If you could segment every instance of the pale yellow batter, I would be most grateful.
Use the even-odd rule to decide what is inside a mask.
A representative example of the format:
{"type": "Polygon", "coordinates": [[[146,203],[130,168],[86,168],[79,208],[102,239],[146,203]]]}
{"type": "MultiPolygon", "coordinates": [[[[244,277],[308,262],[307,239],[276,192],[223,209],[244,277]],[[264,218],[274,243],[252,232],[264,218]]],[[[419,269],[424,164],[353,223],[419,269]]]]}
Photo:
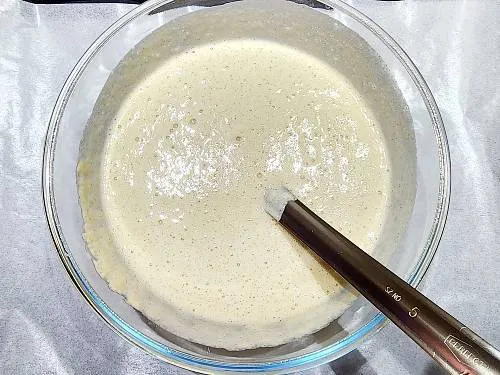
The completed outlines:
{"type": "MultiPolygon", "coordinates": [[[[318,58],[292,47],[265,40],[239,38],[198,45],[174,55],[159,64],[137,85],[130,88],[107,128],[101,151],[83,152],[78,171],[82,211],[85,219],[85,238],[100,274],[135,307],[162,327],[178,335],[199,343],[233,350],[281,344],[319,329],[341,314],[355,297],[341,286],[339,277],[281,229],[262,209],[264,190],[269,187],[285,185],[327,221],[369,253],[373,250],[384,226],[391,195],[391,171],[383,134],[375,117],[361,95],[342,74],[318,58]]],[[[92,139],[92,129],[86,137],[92,139]]]]}

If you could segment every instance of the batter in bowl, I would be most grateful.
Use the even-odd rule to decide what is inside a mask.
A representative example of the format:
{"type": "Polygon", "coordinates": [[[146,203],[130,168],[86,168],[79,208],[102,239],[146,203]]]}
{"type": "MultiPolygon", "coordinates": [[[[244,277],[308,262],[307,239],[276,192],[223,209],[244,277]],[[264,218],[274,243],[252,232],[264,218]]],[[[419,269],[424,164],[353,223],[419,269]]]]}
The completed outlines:
{"type": "Polygon", "coordinates": [[[386,223],[388,211],[393,205],[391,162],[383,132],[375,115],[360,93],[341,72],[317,57],[292,46],[265,39],[235,38],[202,43],[173,54],[147,70],[139,84],[128,84],[127,93],[111,88],[107,103],[120,102],[112,118],[103,119],[106,104],[96,112],[88,128],[78,169],[80,200],[85,223],[85,240],[94,257],[97,270],[116,292],[123,294],[129,303],[164,329],[194,342],[233,350],[278,345],[318,330],[340,315],[355,298],[335,273],[281,229],[262,209],[262,197],[266,188],[285,184],[304,202],[367,252],[373,252],[386,223]]]}

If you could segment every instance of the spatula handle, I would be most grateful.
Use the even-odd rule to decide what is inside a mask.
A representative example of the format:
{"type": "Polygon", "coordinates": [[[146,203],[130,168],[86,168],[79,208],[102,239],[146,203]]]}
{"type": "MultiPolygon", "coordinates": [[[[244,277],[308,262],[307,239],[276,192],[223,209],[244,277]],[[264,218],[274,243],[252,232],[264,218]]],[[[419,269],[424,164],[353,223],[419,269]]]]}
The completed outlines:
{"type": "Polygon", "coordinates": [[[362,250],[324,221],[299,201],[288,202],[279,222],[301,241],[315,252],[374,305],[437,361],[444,368],[453,374],[500,375],[500,352],[396,275],[362,250]]]}

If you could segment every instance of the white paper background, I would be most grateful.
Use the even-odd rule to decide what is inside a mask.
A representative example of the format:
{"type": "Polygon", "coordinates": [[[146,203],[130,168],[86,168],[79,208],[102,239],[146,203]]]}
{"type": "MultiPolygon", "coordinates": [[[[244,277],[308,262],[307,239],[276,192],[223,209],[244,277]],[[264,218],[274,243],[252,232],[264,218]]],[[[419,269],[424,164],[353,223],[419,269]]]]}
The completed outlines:
{"type": "MultiPolygon", "coordinates": [[[[99,34],[134,5],[98,4],[36,5],[10,0],[4,0],[0,5],[0,374],[180,374],[188,373],[150,357],[113,333],[86,304],[67,277],[54,248],[45,221],[41,196],[41,157],[46,127],[56,97],[68,73],[82,53],[99,34]]],[[[381,2],[359,0],[350,2],[386,29],[405,49],[423,74],[435,96],[443,116],[450,143],[452,162],[452,191],[450,214],[440,247],[422,286],[424,293],[496,346],[500,346],[500,288],[497,279],[500,269],[500,70],[500,1],[427,1],[381,2]]],[[[356,351],[335,362],[307,372],[313,374],[438,374],[442,373],[421,350],[391,324],[356,351]]]]}

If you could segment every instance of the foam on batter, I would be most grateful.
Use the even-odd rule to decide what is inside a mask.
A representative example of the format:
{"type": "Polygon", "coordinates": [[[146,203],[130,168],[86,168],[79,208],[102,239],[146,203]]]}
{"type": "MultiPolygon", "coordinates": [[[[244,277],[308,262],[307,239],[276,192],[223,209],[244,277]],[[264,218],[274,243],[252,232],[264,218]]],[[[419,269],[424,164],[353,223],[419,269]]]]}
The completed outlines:
{"type": "MultiPolygon", "coordinates": [[[[111,118],[103,119],[103,113],[113,104],[101,104],[88,127],[78,171],[79,192],[85,224],[85,238],[99,272],[115,291],[124,295],[129,303],[163,328],[194,342],[234,350],[282,344],[322,328],[343,312],[355,297],[343,287],[343,281],[311,252],[300,245],[264,212],[262,205],[265,189],[284,184],[301,200],[367,252],[373,252],[387,222],[388,210],[394,207],[391,163],[384,134],[375,113],[359,91],[339,70],[316,56],[292,46],[261,38],[229,38],[200,43],[156,61],[153,69],[145,69],[139,83],[127,84],[126,94],[112,87],[100,101],[119,103],[111,118]]],[[[155,49],[142,50],[142,54],[160,54],[161,46],[155,49]]]]}

